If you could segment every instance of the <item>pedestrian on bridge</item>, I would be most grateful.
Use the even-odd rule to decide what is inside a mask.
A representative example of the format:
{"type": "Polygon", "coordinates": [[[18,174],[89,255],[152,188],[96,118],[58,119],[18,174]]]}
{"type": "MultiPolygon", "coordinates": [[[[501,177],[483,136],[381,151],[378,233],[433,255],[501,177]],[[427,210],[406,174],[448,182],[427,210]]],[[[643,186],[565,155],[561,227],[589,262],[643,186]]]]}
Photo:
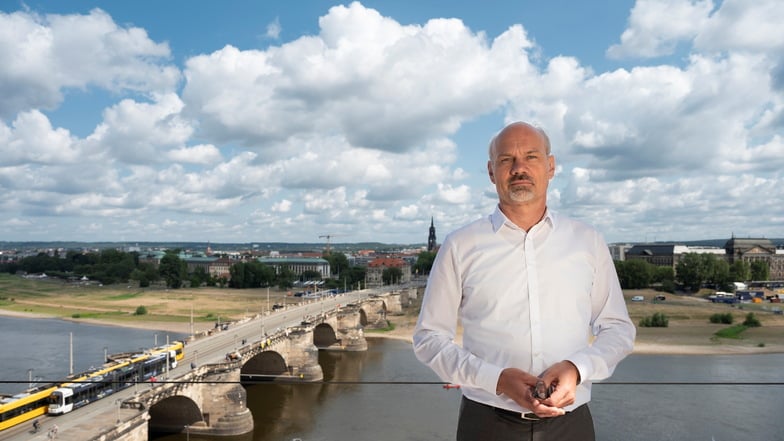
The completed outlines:
{"type": "Polygon", "coordinates": [[[494,212],[449,234],[438,251],[428,281],[413,339],[416,357],[435,371],[444,382],[459,385],[463,395],[457,426],[457,441],[502,440],[595,440],[593,421],[588,407],[592,382],[609,377],[619,362],[632,351],[636,330],[628,315],[610,252],[601,235],[590,226],[549,210],[546,199],[548,186],[555,173],[555,161],[546,132],[529,124],[518,121],[503,128],[490,142],[487,168],[490,180],[495,185],[499,200],[494,212]],[[462,325],[462,345],[455,343],[458,320],[462,325]]]}

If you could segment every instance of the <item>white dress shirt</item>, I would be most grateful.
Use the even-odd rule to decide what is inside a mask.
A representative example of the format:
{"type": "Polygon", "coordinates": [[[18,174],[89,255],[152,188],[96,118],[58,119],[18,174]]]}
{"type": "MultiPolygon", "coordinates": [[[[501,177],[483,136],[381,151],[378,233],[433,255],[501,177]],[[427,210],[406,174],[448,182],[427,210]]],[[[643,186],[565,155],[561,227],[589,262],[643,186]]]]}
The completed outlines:
{"type": "Polygon", "coordinates": [[[565,409],[570,410],[589,401],[592,381],[609,377],[618,363],[632,351],[636,330],[629,317],[609,250],[601,235],[594,229],[580,222],[547,211],[543,219],[527,232],[513,224],[497,207],[493,214],[450,233],[440,248],[430,274],[413,340],[416,357],[432,369],[444,381],[460,385],[466,398],[496,407],[522,412],[529,411],[505,396],[495,394],[498,379],[503,368],[514,367],[536,376],[558,361],[569,360],[577,367],[581,380],[576,391],[575,403],[565,409]],[[463,327],[462,347],[454,342],[459,318],[463,327]]]}

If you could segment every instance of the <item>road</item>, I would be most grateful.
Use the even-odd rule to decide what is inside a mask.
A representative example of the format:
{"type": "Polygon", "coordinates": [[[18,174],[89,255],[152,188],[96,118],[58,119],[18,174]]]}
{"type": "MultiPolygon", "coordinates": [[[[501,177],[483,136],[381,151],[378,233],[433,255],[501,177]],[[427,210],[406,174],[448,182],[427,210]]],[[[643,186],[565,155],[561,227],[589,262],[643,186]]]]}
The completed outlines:
{"type": "MultiPolygon", "coordinates": [[[[158,378],[162,381],[175,379],[189,371],[191,362],[197,365],[224,362],[226,354],[240,347],[243,339],[252,342],[260,340],[265,332],[271,334],[276,330],[301,324],[303,318],[314,315],[381,293],[381,290],[369,289],[311,300],[303,300],[303,304],[291,305],[258,318],[254,318],[237,324],[229,324],[229,328],[189,343],[185,348],[185,357],[175,369],[158,378]]],[[[138,384],[64,415],[53,417],[46,416],[39,419],[41,427],[38,433],[32,434],[32,420],[17,426],[0,432],[0,441],[48,441],[47,433],[56,424],[58,428],[58,435],[56,439],[81,441],[90,438],[115,425],[115,423],[139,414],[137,409],[120,409],[121,402],[132,397],[139,388],[151,387],[146,384],[138,384]]]]}

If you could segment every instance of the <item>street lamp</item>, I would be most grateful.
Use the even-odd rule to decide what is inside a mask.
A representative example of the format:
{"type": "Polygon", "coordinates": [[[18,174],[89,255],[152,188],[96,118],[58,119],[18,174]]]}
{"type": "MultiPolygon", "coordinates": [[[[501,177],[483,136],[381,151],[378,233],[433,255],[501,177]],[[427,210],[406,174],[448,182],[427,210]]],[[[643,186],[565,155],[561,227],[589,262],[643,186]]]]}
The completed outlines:
{"type": "Polygon", "coordinates": [[[189,441],[189,427],[190,427],[189,425],[185,425],[184,427],[186,431],[186,441],[189,441]]]}
{"type": "Polygon", "coordinates": [[[120,413],[121,406],[122,402],[122,399],[118,399],[120,398],[116,399],[117,409],[117,424],[119,424],[121,420],[120,413]]]}

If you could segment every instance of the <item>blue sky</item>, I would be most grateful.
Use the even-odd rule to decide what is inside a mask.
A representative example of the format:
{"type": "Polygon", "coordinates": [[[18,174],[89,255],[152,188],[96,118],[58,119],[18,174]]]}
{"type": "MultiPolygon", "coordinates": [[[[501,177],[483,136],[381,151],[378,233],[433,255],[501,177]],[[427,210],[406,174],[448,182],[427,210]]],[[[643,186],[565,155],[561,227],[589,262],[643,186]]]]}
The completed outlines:
{"type": "Polygon", "coordinates": [[[0,240],[314,242],[327,233],[340,242],[424,243],[432,216],[440,236],[491,211],[497,199],[486,173],[487,141],[507,122],[522,119],[542,126],[552,139],[558,169],[549,191],[549,208],[593,224],[612,242],[784,236],[784,143],[784,4],[778,1],[644,1],[334,2],[235,1],[215,2],[0,1],[0,240]]]}

